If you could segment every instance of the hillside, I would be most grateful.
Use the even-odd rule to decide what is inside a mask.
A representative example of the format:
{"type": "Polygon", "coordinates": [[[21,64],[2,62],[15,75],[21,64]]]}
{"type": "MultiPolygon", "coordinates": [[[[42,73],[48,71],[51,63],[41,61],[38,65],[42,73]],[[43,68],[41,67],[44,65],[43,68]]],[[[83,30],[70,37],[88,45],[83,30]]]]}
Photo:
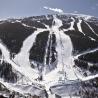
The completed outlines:
{"type": "Polygon", "coordinates": [[[80,96],[80,98],[85,97],[82,98],[95,98],[91,96],[94,94],[93,96],[97,96],[98,92],[98,78],[97,80],[98,74],[98,19],[94,17],[85,15],[63,14],[65,15],[56,15],[38,16],[28,17],[20,19],[9,19],[0,21],[0,83],[4,85],[10,92],[17,92],[23,95],[24,96],[30,95],[35,96],[33,95],[41,96],[41,98],[47,98],[49,94],[49,98],[54,94],[61,96],[80,96]]]}

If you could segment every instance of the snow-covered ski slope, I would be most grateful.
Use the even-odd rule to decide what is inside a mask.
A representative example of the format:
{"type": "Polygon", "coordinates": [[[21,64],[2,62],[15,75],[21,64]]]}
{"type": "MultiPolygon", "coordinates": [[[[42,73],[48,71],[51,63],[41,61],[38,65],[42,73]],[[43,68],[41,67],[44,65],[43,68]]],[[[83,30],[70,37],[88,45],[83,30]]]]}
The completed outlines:
{"type": "MultiPolygon", "coordinates": [[[[3,77],[0,78],[1,83],[5,85],[8,89],[10,86],[11,90],[14,90],[18,92],[18,91],[22,93],[27,93],[24,91],[23,84],[30,86],[29,85],[35,84],[32,88],[40,89],[40,85],[42,90],[46,89],[48,93],[51,86],[59,85],[63,83],[58,81],[62,81],[65,85],[69,82],[74,83],[69,81],[86,81],[97,78],[98,76],[98,72],[94,73],[87,69],[88,70],[86,74],[88,74],[86,76],[80,73],[84,73],[85,70],[81,69],[81,67],[77,66],[75,62],[73,61],[78,60],[80,60],[79,57],[88,53],[92,53],[98,50],[98,36],[96,27],[97,27],[96,23],[92,22],[94,17],[79,15],[73,15],[69,14],[71,15],[50,15],[46,17],[45,16],[24,18],[25,19],[18,19],[1,21],[0,25],[0,50],[2,54],[0,54],[0,64],[3,65],[2,60],[3,58],[3,62],[8,63],[12,66],[12,70],[17,76],[17,82],[13,83],[5,82],[4,81],[3,77]],[[14,35],[12,29],[9,25],[16,25],[14,26],[20,25],[20,28],[25,29],[27,29],[20,32],[23,33],[23,31],[27,32],[28,36],[27,36],[21,41],[22,45],[18,46],[19,42],[17,44],[18,37],[13,37],[14,35]],[[15,49],[9,46],[11,43],[13,47],[19,48],[19,49],[18,53],[15,53],[15,49]],[[44,33],[48,36],[45,44],[44,41],[45,43],[45,38],[44,33]],[[10,28],[8,32],[7,31],[6,27],[8,24],[10,28]],[[42,33],[43,37],[39,37],[42,33]],[[4,26],[4,31],[1,27],[4,26]],[[17,87],[18,85],[22,85],[18,88],[17,87]],[[54,40],[53,38],[53,34],[55,38],[54,40]],[[27,31],[30,30],[29,32],[27,31]],[[8,39],[8,44],[7,42],[8,39]]],[[[19,36],[20,38],[25,36],[24,35],[26,34],[23,34],[23,36],[19,36]]],[[[26,92],[31,94],[31,91],[26,92]]],[[[17,32],[16,36],[17,34],[18,36],[18,30],[17,32]]],[[[94,64],[91,65],[94,66],[94,64]]]]}

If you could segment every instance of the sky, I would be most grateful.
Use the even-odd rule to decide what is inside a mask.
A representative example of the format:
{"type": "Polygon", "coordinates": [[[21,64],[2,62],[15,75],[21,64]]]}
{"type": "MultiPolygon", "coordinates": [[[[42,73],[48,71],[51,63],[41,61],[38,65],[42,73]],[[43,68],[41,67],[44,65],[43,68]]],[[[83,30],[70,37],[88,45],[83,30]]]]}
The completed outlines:
{"type": "Polygon", "coordinates": [[[36,16],[50,14],[55,14],[55,12],[45,9],[45,7],[55,8],[61,10],[59,9],[63,10],[63,12],[67,13],[71,13],[84,14],[93,16],[98,17],[98,0],[0,0],[0,19],[11,18],[17,18],[31,16],[36,16]]]}

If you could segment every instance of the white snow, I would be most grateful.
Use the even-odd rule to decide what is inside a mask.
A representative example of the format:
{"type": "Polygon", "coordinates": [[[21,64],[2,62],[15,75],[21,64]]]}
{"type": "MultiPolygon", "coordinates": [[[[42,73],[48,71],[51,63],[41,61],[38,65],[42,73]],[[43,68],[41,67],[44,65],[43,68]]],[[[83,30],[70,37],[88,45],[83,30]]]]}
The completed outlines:
{"type": "MultiPolygon", "coordinates": [[[[81,81],[85,81],[96,78],[98,77],[98,74],[85,77],[84,77],[76,72],[74,69],[74,59],[76,59],[81,55],[88,53],[94,52],[94,51],[98,50],[98,49],[90,50],[75,56],[72,55],[73,47],[70,37],[63,32],[65,32],[69,30],[75,30],[74,27],[75,20],[72,16],[71,18],[72,20],[71,25],[68,29],[64,29],[62,30],[59,28],[63,25],[61,20],[56,17],[58,16],[54,15],[53,18],[53,22],[52,27],[50,27],[46,25],[46,29],[36,28],[38,29],[34,32],[28,37],[24,40],[23,45],[20,51],[15,57],[12,61],[10,57],[10,52],[4,44],[0,41],[0,49],[2,52],[3,58],[5,62],[7,62],[12,65],[13,68],[17,71],[23,75],[25,80],[29,80],[29,87],[33,82],[35,85],[39,84],[43,86],[45,86],[45,88],[48,92],[49,94],[49,88],[54,85],[57,84],[60,79],[64,80],[65,78],[68,80],[75,80],[80,79],[81,81]],[[31,65],[29,59],[30,54],[30,50],[36,41],[37,35],[45,31],[49,31],[50,32],[48,38],[45,54],[44,59],[44,66],[47,65],[46,64],[46,60],[48,51],[49,41],[53,41],[51,39],[51,34],[54,33],[56,37],[56,41],[57,61],[57,68],[56,68],[48,73],[46,75],[45,73],[46,69],[45,69],[46,67],[44,67],[43,77],[43,80],[41,81],[36,81],[35,78],[36,80],[39,76],[39,72],[31,67],[31,65]],[[62,72],[64,73],[59,73],[62,72]]],[[[23,80],[19,80],[17,83],[17,84],[11,84],[0,80],[0,82],[4,84],[6,87],[11,89],[12,90],[18,91],[22,93],[27,93],[32,91],[32,86],[25,90],[23,89],[28,86],[26,84],[25,86],[20,82],[23,80]],[[21,84],[18,84],[19,82],[21,84]]],[[[82,21],[80,18],[79,21],[77,24],[78,30],[85,35],[83,31],[81,25],[82,21]]],[[[87,22],[86,23],[90,29],[91,29],[94,34],[98,36],[87,22]]],[[[34,91],[36,89],[33,89],[34,93],[33,91],[32,94],[39,93],[34,91]]],[[[29,26],[25,24],[21,24],[24,26],[29,27],[29,26]]],[[[50,54],[49,62],[51,62],[51,56],[50,54]]],[[[50,10],[54,10],[56,9],[52,9],[50,10]]],[[[50,48],[50,52],[51,54],[51,50],[50,48]]],[[[66,80],[65,83],[66,85],[66,80]]],[[[93,38],[92,40],[94,40],[93,38]]],[[[40,90],[40,87],[39,88],[40,90]]]]}
{"type": "MultiPolygon", "coordinates": [[[[52,32],[50,32],[48,36],[47,46],[46,47],[44,59],[44,65],[46,65],[46,60],[48,53],[49,42],[51,41],[51,36],[52,32]]],[[[48,26],[48,28],[49,28],[49,27],[48,26]]],[[[50,51],[51,51],[51,50],[50,49],[50,51]]]]}
{"type": "Polygon", "coordinates": [[[20,23],[22,22],[19,20],[14,21],[20,23]]]}
{"type": "MultiPolygon", "coordinates": [[[[28,77],[28,75],[25,70],[26,69],[22,68],[15,63],[15,62],[10,59],[10,53],[8,49],[7,50],[6,46],[4,46],[0,41],[0,49],[2,52],[4,59],[4,61],[12,65],[13,68],[18,71],[23,75],[27,77],[28,79],[29,80],[32,80],[30,79],[29,78],[31,77],[28,77]]],[[[30,73],[29,72],[29,74],[30,74],[30,73]]]]}
{"type": "Polygon", "coordinates": [[[70,30],[76,30],[74,28],[74,24],[75,20],[72,16],[71,18],[73,21],[72,20],[71,25],[69,29],[70,30]]]}
{"type": "Polygon", "coordinates": [[[98,76],[98,74],[92,75],[86,77],[80,76],[82,75],[77,74],[77,77],[82,81],[86,81],[97,78],[98,76]]]}
{"type": "Polygon", "coordinates": [[[74,56],[75,59],[78,59],[79,56],[84,55],[88,53],[94,53],[92,52],[98,51],[98,48],[94,48],[96,49],[88,50],[83,52],[78,54],[79,55],[74,56]]]}
{"type": "Polygon", "coordinates": [[[92,41],[96,41],[97,40],[93,38],[89,36],[88,36],[92,41]]]}
{"type": "Polygon", "coordinates": [[[86,21],[92,18],[94,16],[86,15],[85,14],[84,18],[86,21]]]}
{"type": "Polygon", "coordinates": [[[72,22],[70,23],[70,27],[67,29],[63,29],[64,32],[71,30],[75,30],[74,27],[75,19],[72,17],[71,16],[72,22]]]}
{"type": "MultiPolygon", "coordinates": [[[[57,42],[56,50],[58,54],[58,62],[57,67],[60,71],[64,70],[66,74],[67,79],[72,80],[73,80],[77,79],[75,75],[73,70],[72,69],[73,64],[74,65],[72,53],[73,48],[71,40],[69,36],[65,34],[64,33],[61,29],[60,31],[59,29],[62,25],[62,21],[57,18],[54,16],[54,19],[55,25],[53,25],[52,30],[54,33],[56,37],[56,44],[57,42]]],[[[71,26],[70,30],[73,30],[73,21],[72,23],[72,28],[71,26]]]]}
{"type": "Polygon", "coordinates": [[[77,24],[78,29],[84,36],[85,34],[82,30],[82,29],[81,25],[82,21],[80,18],[79,21],[77,24]]]}
{"type": "MultiPolygon", "coordinates": [[[[70,37],[65,34],[64,33],[61,29],[60,31],[59,29],[62,25],[62,21],[59,19],[54,15],[54,19],[52,27],[50,28],[50,32],[54,32],[54,33],[56,37],[56,44],[57,42],[56,50],[58,54],[57,68],[48,73],[49,74],[43,75],[44,77],[44,82],[43,80],[41,84],[44,84],[46,88],[47,92],[49,89],[49,88],[55,84],[57,84],[60,78],[62,78],[64,81],[65,77],[65,74],[60,74],[60,71],[63,71],[63,69],[66,74],[67,79],[70,80],[76,80],[77,78],[72,68],[74,64],[73,60],[72,51],[73,48],[70,37]]],[[[73,29],[72,26],[70,30],[73,29]]]]}
{"type": "MultiPolygon", "coordinates": [[[[74,71],[79,80],[84,81],[86,81],[97,78],[98,76],[98,74],[92,75],[86,77],[82,75],[80,74],[82,73],[76,72],[79,70],[76,71],[75,69],[74,71]]],[[[98,48],[95,49],[86,51],[75,56],[73,57],[76,59],[78,59],[79,56],[84,55],[88,53],[92,53],[98,50],[98,48]]],[[[89,66],[93,66],[89,63],[88,62],[89,66]]]]}
{"type": "Polygon", "coordinates": [[[15,56],[14,61],[15,63],[19,65],[22,69],[24,69],[27,74],[28,74],[31,79],[35,79],[39,77],[37,76],[39,76],[37,71],[32,68],[31,67],[30,60],[29,62],[29,58],[30,52],[29,54],[30,50],[34,44],[36,40],[37,35],[44,31],[47,31],[44,29],[38,29],[28,37],[23,43],[23,45],[20,52],[15,56]]]}
{"type": "Polygon", "coordinates": [[[64,98],[82,98],[78,96],[64,96],[66,97],[61,97],[64,98]]]}
{"type": "Polygon", "coordinates": [[[33,26],[30,26],[24,23],[21,24],[25,27],[33,28],[31,27],[33,26]]]}
{"type": "Polygon", "coordinates": [[[92,32],[97,36],[98,36],[98,35],[89,24],[85,21],[85,22],[92,32]]]}
{"type": "Polygon", "coordinates": [[[13,91],[19,92],[19,93],[24,95],[25,94],[38,95],[40,95],[42,93],[43,89],[44,88],[40,88],[35,84],[36,85],[32,84],[21,84],[23,85],[15,83],[13,84],[14,83],[10,83],[6,82],[1,79],[0,80],[0,81],[8,90],[13,91]]]}

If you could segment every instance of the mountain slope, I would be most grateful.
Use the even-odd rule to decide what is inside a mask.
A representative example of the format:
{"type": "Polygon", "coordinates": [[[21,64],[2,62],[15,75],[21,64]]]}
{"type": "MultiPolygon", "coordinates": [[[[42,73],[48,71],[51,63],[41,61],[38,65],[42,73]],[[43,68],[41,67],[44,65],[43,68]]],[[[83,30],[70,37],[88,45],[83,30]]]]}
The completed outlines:
{"type": "MultiPolygon", "coordinates": [[[[73,85],[74,82],[81,87],[81,81],[84,83],[98,77],[97,67],[98,62],[96,58],[97,58],[98,44],[98,19],[90,16],[82,15],[74,15],[71,14],[67,15],[52,15],[31,17],[20,19],[7,19],[9,20],[0,21],[0,82],[12,91],[20,92],[22,94],[29,93],[27,94],[35,95],[46,96],[44,93],[47,91],[48,94],[50,94],[50,89],[55,93],[58,88],[56,89],[56,87],[60,86],[63,90],[67,89],[63,86],[69,85],[73,85]],[[37,93],[31,91],[35,90],[37,93]],[[54,86],[56,90],[54,90],[54,86]]],[[[70,91],[73,88],[69,86],[70,91]]],[[[73,87],[77,88],[77,85],[73,87]]],[[[65,95],[68,95],[67,91],[65,95]]],[[[62,92],[62,96],[63,94],[65,92],[62,92]]],[[[75,93],[78,91],[74,91],[75,93]]]]}

